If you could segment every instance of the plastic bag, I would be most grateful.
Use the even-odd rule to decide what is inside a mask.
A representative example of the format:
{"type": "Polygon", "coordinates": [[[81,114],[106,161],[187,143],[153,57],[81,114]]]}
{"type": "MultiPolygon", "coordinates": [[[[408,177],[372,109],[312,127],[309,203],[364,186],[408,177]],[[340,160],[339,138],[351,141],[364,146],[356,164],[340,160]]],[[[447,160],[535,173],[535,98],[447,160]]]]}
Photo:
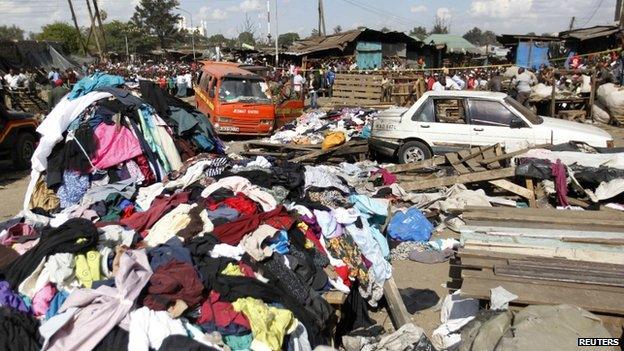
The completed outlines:
{"type": "Polygon", "coordinates": [[[342,132],[332,132],[327,135],[324,139],[322,143],[322,149],[323,151],[328,150],[334,147],[344,144],[346,140],[346,135],[342,132]]]}
{"type": "Polygon", "coordinates": [[[419,209],[414,207],[409,209],[405,212],[401,211],[397,212],[392,218],[388,226],[388,233],[393,239],[401,241],[428,241],[434,228],[432,224],[423,214],[419,209]]]}

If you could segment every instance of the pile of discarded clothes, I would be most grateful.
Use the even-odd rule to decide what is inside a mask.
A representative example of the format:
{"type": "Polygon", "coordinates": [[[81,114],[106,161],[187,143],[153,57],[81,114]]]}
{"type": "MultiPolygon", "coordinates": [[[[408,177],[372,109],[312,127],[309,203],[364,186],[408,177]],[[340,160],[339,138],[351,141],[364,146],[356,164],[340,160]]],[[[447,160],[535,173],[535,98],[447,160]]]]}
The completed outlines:
{"type": "Polygon", "coordinates": [[[370,136],[373,117],[378,113],[375,109],[352,108],[343,108],[325,112],[321,110],[314,110],[307,113],[298,118],[294,121],[283,126],[270,137],[270,140],[274,142],[300,144],[321,144],[330,135],[341,134],[343,142],[355,137],[366,138],[370,136]]]}
{"type": "Polygon", "coordinates": [[[113,76],[94,76],[79,84],[49,115],[38,130],[42,137],[33,160],[32,179],[22,213],[0,225],[0,349],[5,350],[192,350],[310,350],[373,323],[367,315],[369,306],[377,306],[383,294],[383,285],[392,275],[388,243],[381,230],[387,219],[390,193],[375,198],[370,190],[356,190],[373,179],[386,185],[394,182],[393,178],[370,176],[378,167],[361,165],[309,166],[264,158],[235,160],[221,154],[221,145],[209,125],[196,118],[201,115],[143,84],[140,93],[117,87],[123,83],[113,76]],[[340,321],[336,327],[334,309],[322,296],[333,289],[347,294],[340,321]],[[181,143],[189,143],[193,157],[186,157],[181,143]]]}

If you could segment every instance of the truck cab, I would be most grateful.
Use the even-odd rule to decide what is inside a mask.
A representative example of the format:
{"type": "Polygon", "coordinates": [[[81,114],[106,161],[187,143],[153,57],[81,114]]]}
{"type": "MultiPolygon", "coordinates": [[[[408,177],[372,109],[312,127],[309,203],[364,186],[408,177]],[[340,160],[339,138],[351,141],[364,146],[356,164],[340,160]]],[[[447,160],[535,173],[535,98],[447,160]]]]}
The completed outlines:
{"type": "Polygon", "coordinates": [[[244,69],[235,63],[204,61],[202,69],[195,85],[195,94],[198,109],[209,117],[217,132],[222,135],[269,135],[274,129],[301,115],[290,111],[286,113],[280,112],[279,105],[276,112],[276,106],[270,98],[268,93],[269,87],[265,80],[260,76],[244,69]]]}

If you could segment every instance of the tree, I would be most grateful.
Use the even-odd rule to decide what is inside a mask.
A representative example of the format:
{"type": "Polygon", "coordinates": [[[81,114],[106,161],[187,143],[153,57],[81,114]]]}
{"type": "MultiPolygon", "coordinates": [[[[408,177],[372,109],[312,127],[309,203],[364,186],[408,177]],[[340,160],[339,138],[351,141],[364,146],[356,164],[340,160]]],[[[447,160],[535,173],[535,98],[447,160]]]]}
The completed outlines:
{"type": "Polygon", "coordinates": [[[81,50],[80,38],[80,34],[76,31],[75,27],[65,22],[54,22],[56,23],[49,24],[42,27],[42,32],[36,35],[36,40],[60,42],[68,52],[77,53],[81,50]]]}
{"type": "Polygon", "coordinates": [[[341,33],[343,31],[343,27],[342,29],[341,25],[338,25],[333,28],[333,33],[336,34],[341,33]]]}
{"type": "Polygon", "coordinates": [[[436,16],[434,21],[434,25],[432,29],[431,34],[448,34],[450,31],[450,25],[447,19],[444,18],[440,16],[436,16]]]}
{"type": "Polygon", "coordinates": [[[228,39],[224,36],[221,34],[216,34],[207,38],[207,40],[206,40],[208,44],[214,46],[218,46],[227,45],[230,41],[230,39],[228,39]]]}
{"type": "Polygon", "coordinates": [[[238,38],[239,44],[243,44],[254,45],[255,43],[254,34],[250,32],[241,32],[240,34],[239,32],[238,38]]]}
{"type": "Polygon", "coordinates": [[[529,36],[534,36],[538,35],[534,32],[530,32],[525,35],[529,36]]]}
{"type": "Polygon", "coordinates": [[[319,29],[314,28],[313,30],[312,28],[311,37],[321,36],[320,35],[320,34],[318,30],[319,29]]]}
{"type": "Polygon", "coordinates": [[[107,46],[109,51],[126,54],[126,37],[128,40],[128,49],[129,53],[146,53],[157,47],[158,43],[158,39],[154,36],[145,35],[133,22],[124,22],[116,20],[102,25],[107,39],[107,46]]]}
{"type": "Polygon", "coordinates": [[[483,37],[483,33],[481,29],[477,27],[474,27],[474,28],[470,30],[463,35],[463,38],[475,45],[479,45],[480,47],[483,37]]]}
{"type": "Polygon", "coordinates": [[[241,34],[245,34],[246,39],[252,39],[246,43],[251,44],[255,43],[255,36],[257,28],[257,27],[256,23],[251,20],[247,13],[245,13],[245,16],[242,25],[239,29],[239,42],[241,34]],[[251,38],[247,37],[251,34],[251,38]]]}
{"type": "Polygon", "coordinates": [[[14,25],[10,26],[4,25],[0,25],[0,40],[23,40],[24,38],[24,30],[14,25]]]}
{"type": "Polygon", "coordinates": [[[179,0],[141,0],[140,4],[135,7],[135,11],[132,20],[138,28],[148,34],[155,35],[158,39],[161,48],[167,48],[171,42],[175,39],[178,33],[176,25],[181,16],[172,12],[179,4],[179,0]]]}
{"type": "Polygon", "coordinates": [[[292,43],[300,39],[299,34],[294,32],[289,32],[291,33],[286,33],[279,35],[278,40],[278,45],[281,46],[288,46],[292,45],[292,43]]]}
{"type": "Polygon", "coordinates": [[[409,35],[417,38],[421,40],[424,40],[427,36],[427,30],[426,28],[422,26],[417,26],[419,27],[414,27],[409,33],[409,35]]]}
{"type": "Polygon", "coordinates": [[[387,33],[391,31],[390,29],[384,26],[385,27],[382,27],[380,31],[383,33],[387,33]]]}

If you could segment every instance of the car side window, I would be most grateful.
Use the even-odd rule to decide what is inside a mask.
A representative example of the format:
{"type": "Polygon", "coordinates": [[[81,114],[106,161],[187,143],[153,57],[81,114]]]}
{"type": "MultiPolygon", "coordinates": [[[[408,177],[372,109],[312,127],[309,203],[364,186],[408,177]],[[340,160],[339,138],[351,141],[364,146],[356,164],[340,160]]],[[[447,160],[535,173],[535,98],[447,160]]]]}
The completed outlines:
{"type": "Polygon", "coordinates": [[[466,124],[466,117],[463,99],[434,99],[435,111],[435,116],[436,122],[444,123],[461,124],[466,124]]]}
{"type": "Polygon", "coordinates": [[[472,125],[478,125],[504,127],[509,127],[511,122],[515,116],[508,108],[499,102],[495,101],[481,100],[469,100],[470,120],[472,125]]]}
{"type": "Polygon", "coordinates": [[[412,117],[412,121],[425,122],[435,122],[435,116],[434,103],[432,99],[427,99],[423,105],[422,104],[412,117]]]}

